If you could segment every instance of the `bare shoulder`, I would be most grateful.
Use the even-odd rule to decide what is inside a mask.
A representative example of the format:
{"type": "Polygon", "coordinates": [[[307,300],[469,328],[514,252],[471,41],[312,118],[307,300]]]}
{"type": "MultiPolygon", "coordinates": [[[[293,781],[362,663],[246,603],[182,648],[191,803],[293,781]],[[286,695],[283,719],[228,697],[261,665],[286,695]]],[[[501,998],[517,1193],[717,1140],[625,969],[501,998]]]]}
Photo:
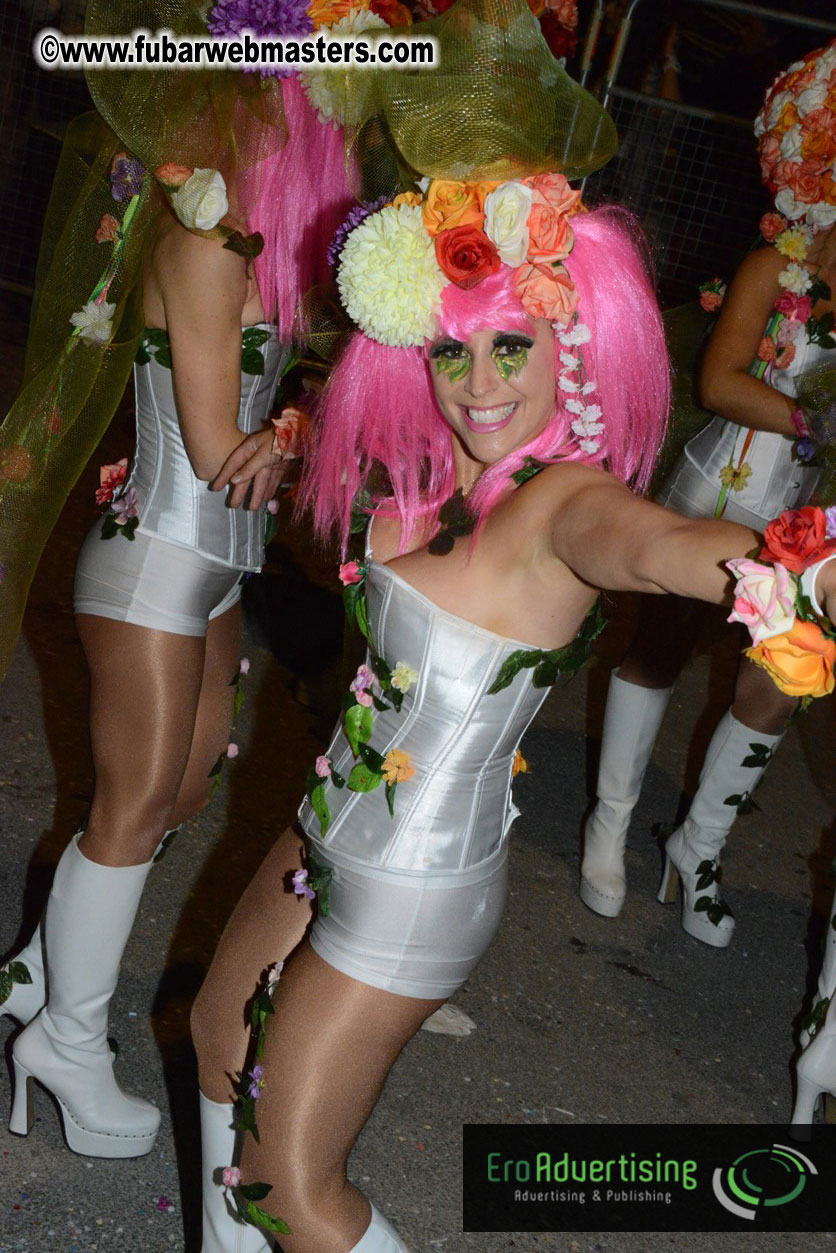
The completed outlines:
{"type": "Polygon", "coordinates": [[[787,259],[772,246],[755,249],[743,259],[734,275],[729,293],[730,298],[740,291],[749,289],[775,291],[778,287],[778,276],[787,264],[787,259]]]}
{"type": "Polygon", "coordinates": [[[147,269],[148,276],[157,287],[164,299],[170,299],[176,292],[193,293],[204,302],[219,297],[233,300],[243,306],[247,293],[247,273],[244,259],[223,246],[222,240],[197,235],[172,219],[164,222],[153,245],[147,269]]]}
{"type": "Polygon", "coordinates": [[[529,507],[538,511],[547,509],[551,514],[571,504],[575,505],[584,500],[599,502],[603,508],[607,501],[613,502],[634,497],[628,486],[604,469],[577,462],[563,461],[548,466],[514,494],[514,500],[522,510],[529,507]]]}

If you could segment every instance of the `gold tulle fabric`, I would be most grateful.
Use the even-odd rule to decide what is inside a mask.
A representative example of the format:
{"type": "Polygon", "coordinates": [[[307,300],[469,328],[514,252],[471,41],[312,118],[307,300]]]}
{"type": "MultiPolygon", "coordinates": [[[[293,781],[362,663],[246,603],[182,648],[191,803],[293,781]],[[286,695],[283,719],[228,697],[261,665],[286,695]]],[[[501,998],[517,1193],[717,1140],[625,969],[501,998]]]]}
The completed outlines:
{"type": "MultiPolygon", "coordinates": [[[[22,389],[0,429],[0,677],[8,666],[35,566],[68,494],[113,416],[128,380],[143,325],[141,289],[142,258],[166,204],[150,173],[163,162],[221,169],[227,184],[233,220],[236,216],[235,190],[238,176],[285,142],[286,134],[278,80],[221,71],[108,71],[88,74],[89,88],[99,111],[79,118],[68,127],[46,216],[36,276],[36,286],[22,389]],[[100,293],[106,282],[106,302],[114,306],[111,339],[101,344],[75,333],[70,318],[100,293]],[[112,196],[110,174],[113,158],[122,151],[138,158],[146,170],[137,199],[119,203],[112,196]],[[122,229],[123,237],[97,242],[96,231],[108,216],[122,229]]],[[[139,28],[199,34],[207,31],[197,4],[89,0],[86,33],[121,34],[139,28]]]]}
{"type": "Polygon", "coordinates": [[[418,175],[466,181],[504,179],[550,171],[562,172],[569,180],[583,178],[610,160],[618,145],[614,123],[599,103],[567,74],[552,55],[525,0],[460,0],[440,16],[407,28],[414,38],[433,36],[438,40],[440,63],[433,69],[362,71],[348,78],[346,129],[348,146],[362,175],[365,196],[394,193],[418,175]]]}

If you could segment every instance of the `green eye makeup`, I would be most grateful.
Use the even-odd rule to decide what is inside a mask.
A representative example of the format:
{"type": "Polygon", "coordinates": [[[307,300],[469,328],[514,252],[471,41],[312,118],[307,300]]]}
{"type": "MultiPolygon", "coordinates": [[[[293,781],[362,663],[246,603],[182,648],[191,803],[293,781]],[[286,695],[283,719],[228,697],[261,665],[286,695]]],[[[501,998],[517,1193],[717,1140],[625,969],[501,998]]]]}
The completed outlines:
{"type": "Polygon", "coordinates": [[[434,363],[436,373],[445,375],[452,384],[462,380],[468,372],[471,364],[470,355],[461,343],[457,341],[444,341],[433,346],[430,355],[434,363]]]}
{"type": "Polygon", "coordinates": [[[519,376],[527,363],[527,352],[534,342],[524,337],[512,337],[502,336],[495,341],[491,356],[502,379],[507,382],[512,376],[519,376]]]}

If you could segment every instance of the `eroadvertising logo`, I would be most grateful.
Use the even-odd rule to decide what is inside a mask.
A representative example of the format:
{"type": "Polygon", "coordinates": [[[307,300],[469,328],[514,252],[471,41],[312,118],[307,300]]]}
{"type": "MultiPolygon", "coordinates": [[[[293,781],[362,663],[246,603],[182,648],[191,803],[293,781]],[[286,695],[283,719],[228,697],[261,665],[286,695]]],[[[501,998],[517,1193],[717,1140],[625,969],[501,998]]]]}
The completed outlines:
{"type": "Polygon", "coordinates": [[[836,1175],[836,1127],[817,1127],[811,1145],[803,1152],[786,1144],[787,1128],[774,1126],[634,1125],[502,1125],[464,1126],[463,1131],[463,1230],[472,1231],[809,1231],[836,1227],[836,1192],[825,1183],[836,1175]]]}
{"type": "Polygon", "coordinates": [[[787,1205],[801,1195],[809,1176],[819,1174],[811,1160],[797,1149],[775,1143],[768,1149],[757,1149],[746,1152],[737,1157],[730,1167],[715,1169],[712,1182],[715,1198],[730,1212],[747,1220],[754,1221],[759,1207],[773,1207],[787,1205]]]}

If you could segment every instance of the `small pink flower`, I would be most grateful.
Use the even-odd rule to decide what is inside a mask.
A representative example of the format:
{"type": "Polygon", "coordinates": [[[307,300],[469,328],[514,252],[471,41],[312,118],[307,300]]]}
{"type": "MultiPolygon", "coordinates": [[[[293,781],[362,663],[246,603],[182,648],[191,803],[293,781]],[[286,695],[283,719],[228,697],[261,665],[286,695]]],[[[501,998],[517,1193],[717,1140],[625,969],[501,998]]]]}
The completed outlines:
{"type": "Polygon", "coordinates": [[[239,755],[239,746],[236,744],[231,742],[227,745],[226,754],[228,758],[233,759],[239,755]]]}
{"type": "Polygon", "coordinates": [[[222,1181],[224,1186],[234,1188],[240,1184],[241,1174],[240,1169],[234,1166],[224,1167],[222,1174],[222,1181]]]}
{"type": "Polygon", "coordinates": [[[240,659],[239,671],[241,675],[248,675],[250,668],[250,660],[245,657],[240,659]]]}
{"type": "Polygon", "coordinates": [[[723,297],[719,292],[711,291],[705,291],[700,293],[699,302],[702,308],[707,312],[713,312],[720,308],[723,302],[723,297]]]}
{"type": "Polygon", "coordinates": [[[357,561],[350,561],[339,566],[339,577],[344,586],[360,582],[363,576],[357,561]]]}
{"type": "Polygon", "coordinates": [[[195,171],[191,168],[171,162],[160,165],[153,173],[158,182],[168,190],[172,190],[182,187],[195,171]]]}
{"type": "Polygon", "coordinates": [[[794,588],[788,572],[779,562],[771,567],[744,557],[725,563],[737,579],[733,609],[727,620],[731,622],[741,622],[748,628],[755,645],[789,630],[795,620],[795,599],[794,588]]]}
{"type": "Polygon", "coordinates": [[[108,503],[113,499],[115,490],[125,482],[127,475],[128,458],[121,458],[117,463],[101,465],[100,470],[100,486],[96,491],[96,503],[100,505],[108,503]]]}
{"type": "Polygon", "coordinates": [[[795,313],[795,317],[800,322],[805,323],[810,319],[812,308],[812,303],[809,297],[805,295],[798,298],[795,313]]]}
{"type": "Polygon", "coordinates": [[[316,758],[314,769],[318,777],[323,778],[330,778],[332,772],[329,760],[326,755],[321,755],[316,758]]]}
{"type": "Polygon", "coordinates": [[[96,230],[94,238],[97,243],[112,242],[116,239],[119,226],[117,219],[111,214],[103,214],[96,230]]]}
{"type": "Polygon", "coordinates": [[[292,881],[294,888],[294,893],[300,896],[304,896],[306,900],[314,900],[315,892],[307,885],[308,873],[307,869],[299,869],[292,877],[292,881]]]}
{"type": "Polygon", "coordinates": [[[373,698],[369,693],[363,690],[359,690],[354,693],[357,703],[366,707],[371,707],[373,703],[373,698]]]}
{"type": "Polygon", "coordinates": [[[827,538],[836,538],[836,506],[832,506],[825,509],[826,535],[827,538]]]}
{"type": "Polygon", "coordinates": [[[267,512],[274,516],[278,513],[279,505],[278,500],[273,498],[268,501],[266,506],[267,512]]]}
{"type": "MultiPolygon", "coordinates": [[[[787,221],[782,215],[772,212],[766,214],[761,218],[760,225],[761,236],[768,242],[772,242],[788,225],[787,221]]],[[[776,142],[774,146],[776,150],[778,146],[776,142]]]]}
{"type": "Polygon", "coordinates": [[[155,1203],[155,1207],[158,1211],[165,1212],[174,1212],[175,1206],[171,1200],[164,1196],[160,1196],[155,1203]]]}
{"type": "Polygon", "coordinates": [[[367,665],[363,664],[358,669],[355,678],[350,685],[350,689],[354,694],[358,703],[367,707],[371,706],[372,698],[368,693],[367,689],[371,688],[377,681],[377,677],[367,665]]]}

